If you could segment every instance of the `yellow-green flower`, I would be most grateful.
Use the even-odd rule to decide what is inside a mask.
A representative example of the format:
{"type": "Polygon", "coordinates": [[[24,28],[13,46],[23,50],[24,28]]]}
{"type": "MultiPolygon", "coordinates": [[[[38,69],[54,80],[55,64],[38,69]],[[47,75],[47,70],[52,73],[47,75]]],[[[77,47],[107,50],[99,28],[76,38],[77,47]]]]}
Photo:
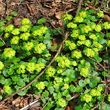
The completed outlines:
{"type": "Polygon", "coordinates": [[[20,39],[24,40],[28,40],[28,38],[29,38],[31,34],[27,32],[25,33],[24,33],[20,35],[20,39]]]}
{"type": "Polygon", "coordinates": [[[55,79],[57,83],[60,83],[64,80],[62,78],[58,77],[55,78],[55,79]]]}
{"type": "Polygon", "coordinates": [[[56,72],[56,69],[52,67],[50,67],[46,70],[46,74],[50,77],[53,77],[56,72]]]}
{"type": "Polygon", "coordinates": [[[92,49],[88,48],[84,49],[83,52],[84,52],[86,56],[90,57],[94,57],[95,53],[92,49]]]}
{"type": "Polygon", "coordinates": [[[67,28],[77,28],[77,24],[75,24],[72,22],[71,22],[67,24],[67,28]]]}
{"type": "Polygon", "coordinates": [[[31,23],[31,21],[27,18],[23,18],[20,23],[24,25],[31,23]]]}
{"type": "Polygon", "coordinates": [[[78,59],[82,57],[82,56],[81,52],[80,52],[76,50],[74,51],[73,51],[71,55],[73,59],[74,58],[77,58],[78,59]]]}
{"type": "Polygon", "coordinates": [[[69,46],[70,51],[71,50],[74,50],[76,48],[76,44],[75,43],[71,43],[69,46]]]}
{"type": "Polygon", "coordinates": [[[24,25],[22,26],[21,26],[19,30],[23,32],[29,31],[30,27],[29,25],[24,25]]]}
{"type": "Polygon", "coordinates": [[[43,69],[45,68],[45,64],[41,62],[41,63],[36,64],[35,67],[37,72],[39,72],[43,69]]]}
{"type": "Polygon", "coordinates": [[[110,47],[110,40],[107,40],[106,44],[108,44],[106,45],[110,47]]]}
{"type": "Polygon", "coordinates": [[[41,90],[45,88],[45,86],[44,82],[40,82],[36,85],[39,90],[41,90]]]}
{"type": "Polygon", "coordinates": [[[96,33],[97,32],[100,32],[102,29],[100,24],[97,24],[95,28],[96,33]]]}
{"type": "Polygon", "coordinates": [[[13,29],[11,33],[14,35],[16,35],[20,34],[19,30],[20,29],[17,28],[13,29]]]}
{"type": "Polygon", "coordinates": [[[5,33],[4,36],[4,38],[9,38],[10,37],[10,33],[5,33]]]}
{"type": "Polygon", "coordinates": [[[28,42],[23,46],[24,48],[24,49],[28,51],[32,49],[34,46],[33,42],[28,42]]]}
{"type": "Polygon", "coordinates": [[[72,20],[73,16],[69,14],[66,14],[62,16],[62,17],[64,21],[71,20],[72,20]]]}
{"type": "Polygon", "coordinates": [[[81,68],[80,73],[81,76],[86,77],[89,75],[89,69],[85,67],[86,68],[81,68]]]}
{"type": "Polygon", "coordinates": [[[19,42],[19,37],[17,36],[13,37],[11,40],[11,44],[18,44],[19,42]]]}
{"type": "Polygon", "coordinates": [[[69,87],[69,85],[68,84],[64,84],[64,89],[68,89],[69,87]]]}
{"type": "Polygon", "coordinates": [[[110,25],[109,22],[105,22],[103,23],[104,29],[110,29],[110,25]]]}
{"type": "Polygon", "coordinates": [[[64,82],[68,82],[69,80],[69,78],[67,76],[65,79],[64,77],[64,82]]]}
{"type": "Polygon", "coordinates": [[[108,100],[110,103],[110,93],[108,96],[108,100]]]}
{"type": "Polygon", "coordinates": [[[91,45],[91,41],[89,40],[85,40],[84,45],[87,45],[85,46],[90,47],[91,45]]]}
{"type": "Polygon", "coordinates": [[[96,95],[97,91],[96,89],[92,89],[90,92],[91,96],[97,96],[97,93],[96,95]]]}
{"type": "Polygon", "coordinates": [[[48,28],[43,26],[39,29],[42,31],[42,34],[46,34],[46,33],[48,29],[48,28]]]}
{"type": "Polygon", "coordinates": [[[82,45],[86,42],[82,40],[78,40],[77,42],[77,46],[78,46],[82,45]]]}
{"type": "Polygon", "coordinates": [[[100,91],[96,91],[97,96],[100,96],[101,94],[101,92],[100,91]]]}
{"type": "Polygon", "coordinates": [[[11,32],[14,28],[15,27],[11,24],[5,27],[5,32],[11,32]]]}
{"type": "Polygon", "coordinates": [[[59,73],[59,74],[63,72],[64,70],[62,68],[58,67],[57,69],[57,73],[59,73]]]}
{"type": "Polygon", "coordinates": [[[11,48],[5,48],[3,54],[5,57],[10,58],[16,55],[14,54],[16,53],[15,50],[14,50],[11,48]]]}
{"type": "Polygon", "coordinates": [[[31,62],[30,62],[28,63],[27,64],[27,68],[26,68],[29,72],[33,72],[35,69],[35,63],[31,62]]]}
{"type": "Polygon", "coordinates": [[[63,107],[67,106],[67,102],[62,98],[60,98],[57,102],[57,104],[61,106],[62,107],[63,107]]]}
{"type": "Polygon", "coordinates": [[[84,21],[83,17],[77,16],[74,18],[74,22],[80,23],[84,21]]]}
{"type": "Polygon", "coordinates": [[[4,85],[3,89],[4,91],[2,92],[7,93],[11,90],[11,87],[8,85],[4,85]]]}
{"type": "Polygon", "coordinates": [[[101,92],[102,90],[103,92],[103,87],[97,87],[97,91],[101,92]]]}
{"type": "Polygon", "coordinates": [[[46,49],[46,45],[42,43],[39,44],[38,43],[36,47],[35,45],[35,53],[39,53],[40,54],[46,49]]]}
{"type": "Polygon", "coordinates": [[[79,30],[73,30],[71,36],[71,37],[76,38],[77,38],[79,34],[79,30]]]}
{"type": "Polygon", "coordinates": [[[91,102],[92,98],[92,96],[88,94],[84,94],[83,99],[85,101],[88,103],[89,102],[91,102]]]}
{"type": "Polygon", "coordinates": [[[86,11],[83,11],[79,13],[80,16],[84,18],[87,16],[86,13],[86,11]]]}
{"type": "Polygon", "coordinates": [[[17,71],[18,74],[25,73],[25,67],[26,69],[25,65],[19,65],[19,67],[17,71]]]}
{"type": "Polygon", "coordinates": [[[77,37],[81,40],[86,40],[85,35],[80,35],[77,37]]]}
{"type": "Polygon", "coordinates": [[[92,34],[88,37],[94,40],[97,40],[97,36],[94,34],[92,34]]]}
{"type": "Polygon", "coordinates": [[[104,16],[104,15],[103,11],[99,11],[97,14],[97,15],[99,18],[103,18],[104,16]]]}
{"type": "Polygon", "coordinates": [[[71,41],[70,40],[66,40],[65,42],[65,46],[67,46],[71,45],[71,41]]]}
{"type": "Polygon", "coordinates": [[[77,62],[75,61],[71,61],[71,65],[76,66],[77,66],[77,62]]]}
{"type": "Polygon", "coordinates": [[[95,29],[96,25],[94,22],[91,26],[92,29],[95,29]]]}
{"type": "Polygon", "coordinates": [[[2,70],[4,66],[3,62],[0,61],[0,70],[2,70]]]}
{"type": "Polygon", "coordinates": [[[100,49],[104,47],[99,43],[95,41],[94,40],[93,44],[96,48],[100,49]]]}

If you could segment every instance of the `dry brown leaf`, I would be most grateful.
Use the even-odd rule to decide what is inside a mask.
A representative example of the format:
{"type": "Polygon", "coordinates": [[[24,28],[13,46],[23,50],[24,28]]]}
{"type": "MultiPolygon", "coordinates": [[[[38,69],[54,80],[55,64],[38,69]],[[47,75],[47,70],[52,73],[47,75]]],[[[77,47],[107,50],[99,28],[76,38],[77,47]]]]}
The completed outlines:
{"type": "Polygon", "coordinates": [[[110,18],[107,14],[105,15],[104,16],[104,20],[108,21],[109,22],[110,22],[110,18]]]}
{"type": "Polygon", "coordinates": [[[55,17],[58,19],[61,19],[61,15],[65,13],[62,11],[57,12],[55,13],[55,17]]]}
{"type": "Polygon", "coordinates": [[[5,12],[5,6],[2,4],[0,4],[0,15],[3,16],[5,12]]]}
{"type": "Polygon", "coordinates": [[[20,18],[14,18],[14,23],[16,26],[20,26],[21,25],[20,22],[22,19],[20,18]]]}

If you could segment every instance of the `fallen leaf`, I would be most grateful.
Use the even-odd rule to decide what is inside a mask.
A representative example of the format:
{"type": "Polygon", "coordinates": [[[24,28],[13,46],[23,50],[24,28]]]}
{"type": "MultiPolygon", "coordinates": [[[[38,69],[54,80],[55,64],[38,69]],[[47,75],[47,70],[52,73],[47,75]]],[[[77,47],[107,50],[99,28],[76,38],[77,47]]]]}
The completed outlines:
{"type": "Polygon", "coordinates": [[[61,15],[65,13],[62,11],[57,12],[55,13],[55,17],[58,19],[61,19],[61,15]]]}
{"type": "Polygon", "coordinates": [[[104,16],[104,20],[108,21],[109,22],[110,22],[110,18],[107,14],[105,15],[104,16]]]}

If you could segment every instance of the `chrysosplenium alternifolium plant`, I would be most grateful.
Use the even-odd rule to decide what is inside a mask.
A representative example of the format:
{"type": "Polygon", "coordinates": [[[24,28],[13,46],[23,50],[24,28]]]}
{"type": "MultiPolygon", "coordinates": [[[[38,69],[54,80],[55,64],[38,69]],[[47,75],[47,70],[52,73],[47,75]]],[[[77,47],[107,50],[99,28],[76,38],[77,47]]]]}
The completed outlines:
{"type": "MultiPolygon", "coordinates": [[[[104,50],[106,46],[110,47],[110,43],[109,36],[110,34],[108,30],[110,30],[110,22],[100,22],[100,19],[103,19],[104,15],[102,11],[97,12],[93,10],[86,11],[82,10],[79,15],[73,18],[73,16],[68,14],[63,15],[62,17],[65,23],[65,30],[69,31],[69,38],[65,41],[61,55],[58,55],[54,62],[37,81],[32,84],[32,86],[17,94],[25,95],[28,91],[32,89],[31,93],[36,94],[41,94],[41,98],[43,103],[43,106],[49,101],[48,105],[43,109],[48,110],[52,109],[59,110],[64,110],[64,107],[67,106],[68,102],[74,94],[79,93],[77,92],[82,92],[78,99],[74,100],[76,106],[75,110],[88,110],[95,106],[94,103],[100,103],[103,99],[103,94],[105,86],[101,82],[104,74],[109,75],[105,72],[100,72],[93,68],[97,68],[96,63],[89,59],[89,56],[101,63],[102,59],[99,55],[99,51],[104,50]],[[108,31],[107,35],[102,34],[108,31]]],[[[22,25],[18,28],[11,24],[5,27],[4,33],[0,42],[0,73],[1,75],[0,80],[3,87],[3,92],[5,97],[8,95],[17,91],[33,80],[49,63],[54,56],[54,52],[49,49],[53,48],[51,39],[54,34],[53,30],[48,28],[42,24],[47,20],[43,18],[39,20],[36,26],[32,25],[30,19],[25,18],[20,21],[22,25]]],[[[109,94],[106,101],[110,102],[110,96],[109,94]]],[[[55,47],[57,48],[60,46],[58,45],[55,47]]],[[[2,100],[2,95],[0,95],[0,96],[2,100]]]]}

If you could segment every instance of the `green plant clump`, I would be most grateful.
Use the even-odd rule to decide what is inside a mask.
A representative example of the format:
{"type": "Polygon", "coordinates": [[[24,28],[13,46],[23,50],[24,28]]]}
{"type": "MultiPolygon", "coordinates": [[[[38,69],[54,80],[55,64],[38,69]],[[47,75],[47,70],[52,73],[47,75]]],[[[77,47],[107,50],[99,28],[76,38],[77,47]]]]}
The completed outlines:
{"type": "MultiPolygon", "coordinates": [[[[63,110],[67,106],[68,102],[74,94],[81,93],[81,94],[78,98],[73,100],[76,106],[74,110],[88,110],[92,109],[95,105],[100,103],[103,101],[105,86],[106,85],[102,84],[103,77],[107,77],[110,75],[103,71],[97,71],[98,67],[95,65],[97,64],[94,60],[101,63],[103,59],[99,56],[99,51],[106,50],[106,46],[110,47],[110,38],[109,40],[110,34],[109,32],[110,28],[110,22],[100,22],[99,24],[100,19],[103,19],[104,15],[102,11],[97,12],[93,10],[86,11],[82,9],[78,16],[74,17],[68,14],[62,16],[65,25],[64,27],[69,33],[68,37],[64,44],[61,54],[57,56],[54,62],[51,66],[49,66],[43,75],[37,80],[32,84],[32,86],[18,93],[18,95],[24,95],[28,92],[35,94],[41,94],[42,106],[44,106],[47,102],[47,106],[43,110],[63,110]]],[[[56,36],[54,29],[50,29],[43,24],[43,23],[47,21],[43,18],[39,20],[35,27],[29,19],[25,18],[21,20],[21,27],[16,27],[11,24],[6,26],[1,37],[0,44],[0,82],[3,88],[3,95],[0,96],[5,98],[9,95],[19,90],[25,86],[35,78],[49,63],[54,56],[54,52],[50,49],[54,48],[52,45],[52,39],[55,34],[56,36]]],[[[105,102],[108,102],[102,107],[106,107],[109,109],[108,103],[110,103],[110,95],[105,95],[105,102]]],[[[61,43],[55,47],[57,48],[60,46],[61,43]]],[[[96,109],[100,110],[101,106],[96,109]]],[[[104,54],[108,57],[108,54],[104,54]]],[[[61,38],[62,40],[62,35],[61,38]]]]}

